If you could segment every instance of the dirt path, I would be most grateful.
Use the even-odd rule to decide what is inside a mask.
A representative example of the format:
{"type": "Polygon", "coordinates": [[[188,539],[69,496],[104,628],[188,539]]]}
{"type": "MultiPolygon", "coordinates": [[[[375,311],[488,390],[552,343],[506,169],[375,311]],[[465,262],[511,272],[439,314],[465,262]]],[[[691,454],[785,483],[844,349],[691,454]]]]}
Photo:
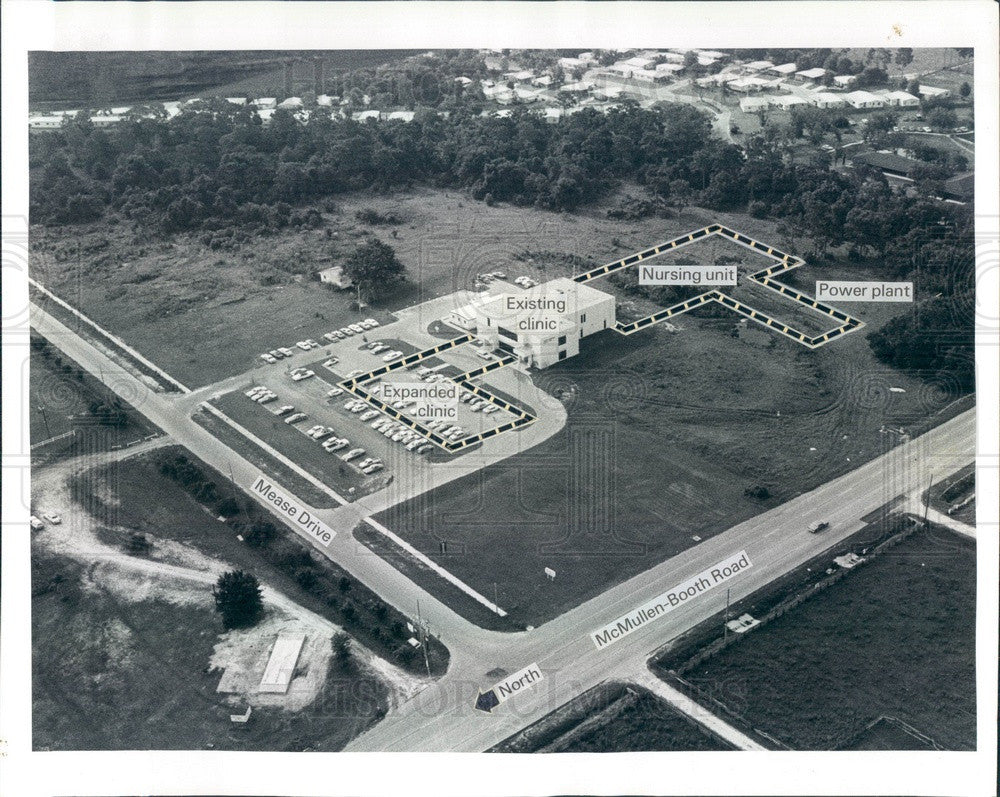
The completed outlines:
{"type": "MultiPolygon", "coordinates": [[[[126,459],[173,442],[166,437],[130,449],[60,462],[32,472],[32,505],[63,514],[62,524],[47,523],[44,529],[33,532],[32,544],[50,553],[86,564],[83,588],[111,594],[121,602],[162,601],[174,604],[213,608],[211,588],[220,574],[232,566],[179,542],[148,536],[152,545],[148,556],[133,556],[101,540],[97,529],[104,524],[73,500],[69,486],[70,478],[92,467],[126,459]]],[[[331,637],[343,629],[299,604],[263,582],[263,597],[267,612],[263,621],[252,629],[230,631],[220,634],[211,663],[220,669],[237,668],[238,697],[247,703],[299,710],[315,700],[325,680],[332,659],[331,637]],[[299,668],[302,672],[285,695],[255,693],[272,639],[279,632],[302,632],[309,638],[300,656],[299,668]]],[[[386,684],[393,705],[408,700],[427,685],[427,680],[404,672],[352,639],[352,648],[356,661],[386,684]]],[[[103,501],[115,501],[115,496],[102,496],[103,501]]]]}

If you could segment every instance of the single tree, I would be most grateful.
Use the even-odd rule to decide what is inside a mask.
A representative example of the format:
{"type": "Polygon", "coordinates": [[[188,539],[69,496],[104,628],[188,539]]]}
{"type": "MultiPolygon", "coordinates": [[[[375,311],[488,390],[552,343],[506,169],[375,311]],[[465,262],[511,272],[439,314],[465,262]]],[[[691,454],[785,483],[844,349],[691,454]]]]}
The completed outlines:
{"type": "Polygon", "coordinates": [[[352,662],[351,654],[350,639],[348,635],[342,631],[336,633],[332,639],[332,643],[335,660],[342,669],[348,669],[352,662]]]}
{"type": "Polygon", "coordinates": [[[224,572],[219,578],[213,591],[216,607],[222,616],[224,626],[228,629],[254,626],[263,614],[262,590],[256,576],[241,570],[224,572]]]}
{"type": "Polygon", "coordinates": [[[963,82],[959,88],[959,93],[962,98],[968,98],[971,93],[971,85],[967,82],[963,82]]]}
{"type": "Polygon", "coordinates": [[[387,290],[404,279],[405,267],[397,258],[392,248],[376,238],[370,238],[359,246],[345,261],[343,270],[345,275],[353,281],[358,288],[359,300],[362,295],[371,296],[387,290]]]}

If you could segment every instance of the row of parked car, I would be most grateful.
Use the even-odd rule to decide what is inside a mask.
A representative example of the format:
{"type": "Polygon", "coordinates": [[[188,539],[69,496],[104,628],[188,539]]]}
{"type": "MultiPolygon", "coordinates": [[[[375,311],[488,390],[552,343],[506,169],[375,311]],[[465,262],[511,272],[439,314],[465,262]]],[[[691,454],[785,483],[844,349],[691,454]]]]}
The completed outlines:
{"type": "MultiPolygon", "coordinates": [[[[338,436],[334,428],[317,423],[304,432],[310,438],[321,442],[324,449],[330,453],[335,453],[349,447],[350,443],[348,438],[338,436]]],[[[284,417],[284,422],[289,425],[298,423],[308,418],[308,414],[303,412],[296,412],[294,405],[284,405],[275,410],[275,416],[284,417]]],[[[380,460],[373,458],[368,458],[357,463],[357,467],[367,475],[373,474],[384,468],[384,463],[380,460]]],[[[353,448],[340,455],[343,460],[348,462],[362,456],[367,452],[362,448],[353,448]]]]}
{"type": "Polygon", "coordinates": [[[365,332],[380,325],[376,319],[368,318],[363,321],[345,326],[337,330],[333,330],[324,334],[322,337],[327,341],[332,342],[365,332]]]}
{"type": "MultiPolygon", "coordinates": [[[[344,409],[354,414],[358,414],[361,421],[370,423],[371,427],[382,434],[393,442],[401,443],[409,450],[419,454],[426,454],[434,447],[415,431],[369,407],[370,406],[358,398],[344,403],[344,409]]],[[[393,406],[397,404],[406,405],[414,402],[397,402],[393,406]]]]}

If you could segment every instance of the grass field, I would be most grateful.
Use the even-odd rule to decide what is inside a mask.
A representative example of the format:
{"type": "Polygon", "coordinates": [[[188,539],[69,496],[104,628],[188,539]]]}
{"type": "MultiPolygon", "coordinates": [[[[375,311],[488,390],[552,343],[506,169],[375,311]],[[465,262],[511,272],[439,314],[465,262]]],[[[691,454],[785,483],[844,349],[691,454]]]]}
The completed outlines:
{"type": "Polygon", "coordinates": [[[215,691],[220,676],[206,671],[221,628],[217,615],[206,609],[159,602],[124,603],[107,593],[80,586],[81,566],[60,558],[37,554],[32,561],[33,681],[33,748],[47,750],[133,750],[166,749],[276,750],[337,750],[384,715],[387,705],[385,688],[374,678],[355,673],[346,678],[332,666],[320,696],[307,710],[291,713],[274,708],[258,708],[246,729],[236,730],[228,718],[232,711],[215,691]]]}
{"type": "MultiPolygon", "coordinates": [[[[173,447],[127,461],[127,466],[93,469],[74,478],[74,494],[94,516],[102,518],[106,534],[123,547],[132,531],[181,543],[254,574],[299,604],[339,625],[377,654],[390,660],[400,645],[391,628],[406,619],[326,557],[310,554],[307,544],[290,531],[280,531],[271,543],[255,548],[238,539],[238,529],[219,520],[187,493],[177,482],[161,473],[157,463],[183,450],[173,447]],[[356,622],[345,619],[347,604],[352,604],[356,622]],[[302,570],[312,571],[315,578],[302,579],[302,570]],[[104,500],[110,492],[114,500],[104,500]]],[[[239,501],[246,507],[232,521],[272,520],[271,515],[241,496],[239,501]]],[[[431,670],[438,674],[447,668],[448,650],[436,642],[429,647],[431,670]]],[[[226,478],[200,465],[208,479],[214,479],[219,497],[232,495],[226,478]]],[[[423,671],[422,662],[402,662],[415,671],[423,671]]]]}
{"type": "Polygon", "coordinates": [[[224,443],[261,470],[287,488],[315,508],[329,508],[340,506],[337,501],[274,457],[255,443],[216,416],[206,411],[199,411],[192,417],[195,421],[210,431],[224,443]]]}
{"type": "Polygon", "coordinates": [[[870,723],[884,714],[902,720],[946,749],[967,750],[975,748],[975,544],[934,526],[928,531],[920,531],[848,576],[695,668],[685,676],[697,685],[724,698],[730,708],[754,726],[797,749],[834,749],[857,737],[859,745],[876,744],[857,735],[870,723]]]}
{"type": "Polygon", "coordinates": [[[652,694],[641,688],[610,682],[588,691],[494,748],[494,752],[614,752],[726,750],[731,748],[705,733],[652,694]]]}
{"type": "MultiPolygon", "coordinates": [[[[491,595],[496,580],[499,603],[522,623],[538,624],[606,588],[756,514],[812,488],[884,452],[891,441],[879,430],[885,425],[917,432],[958,396],[947,384],[928,384],[915,375],[892,371],[875,362],[864,337],[901,310],[884,305],[862,312],[870,326],[816,352],[776,336],[730,336],[737,319],[678,316],[676,334],[657,327],[627,338],[608,331],[583,341],[580,356],[535,374],[536,383],[551,394],[567,393],[568,426],[542,445],[382,514],[380,520],[478,590],[491,595]],[[759,484],[768,488],[772,498],[762,502],[744,497],[744,489],[759,484]],[[552,583],[542,573],[546,566],[558,571],[552,583]],[[440,554],[440,541],[447,541],[447,555],[440,554]]],[[[831,278],[849,267],[825,265],[814,272],[831,278]]]]}
{"type": "Polygon", "coordinates": [[[108,391],[96,380],[59,353],[52,351],[52,356],[45,356],[33,347],[30,356],[29,401],[29,423],[30,441],[32,445],[75,431],[75,435],[65,437],[33,451],[32,457],[35,464],[106,450],[121,446],[155,432],[155,428],[130,408],[126,411],[124,424],[118,425],[100,425],[90,411],[91,402],[107,400],[108,391]]]}

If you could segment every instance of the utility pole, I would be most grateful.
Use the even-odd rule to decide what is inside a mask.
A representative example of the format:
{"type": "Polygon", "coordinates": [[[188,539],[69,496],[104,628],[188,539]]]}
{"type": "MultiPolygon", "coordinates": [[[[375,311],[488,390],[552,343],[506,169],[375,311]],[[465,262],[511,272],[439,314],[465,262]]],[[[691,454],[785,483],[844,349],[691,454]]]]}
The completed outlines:
{"type": "Polygon", "coordinates": [[[931,473],[928,479],[928,486],[925,504],[924,507],[923,528],[927,530],[928,524],[928,519],[929,507],[931,499],[931,490],[933,482],[933,474],[931,473]]]}
{"type": "Polygon", "coordinates": [[[417,626],[420,631],[420,641],[423,652],[425,667],[428,677],[430,677],[430,673],[429,660],[427,650],[427,630],[421,617],[420,610],[419,600],[417,600],[417,626]]]}
{"type": "Polygon", "coordinates": [[[495,581],[493,582],[494,602],[494,611],[499,607],[498,601],[498,597],[497,582],[495,581]]]}
{"type": "Polygon", "coordinates": [[[726,595],[726,601],[724,625],[724,644],[728,638],[728,627],[730,608],[730,588],[727,588],[726,595]]]}
{"type": "Polygon", "coordinates": [[[41,412],[43,419],[44,424],[46,431],[46,437],[51,438],[51,434],[47,420],[47,416],[45,410],[44,404],[38,404],[37,409],[41,412]]]}

